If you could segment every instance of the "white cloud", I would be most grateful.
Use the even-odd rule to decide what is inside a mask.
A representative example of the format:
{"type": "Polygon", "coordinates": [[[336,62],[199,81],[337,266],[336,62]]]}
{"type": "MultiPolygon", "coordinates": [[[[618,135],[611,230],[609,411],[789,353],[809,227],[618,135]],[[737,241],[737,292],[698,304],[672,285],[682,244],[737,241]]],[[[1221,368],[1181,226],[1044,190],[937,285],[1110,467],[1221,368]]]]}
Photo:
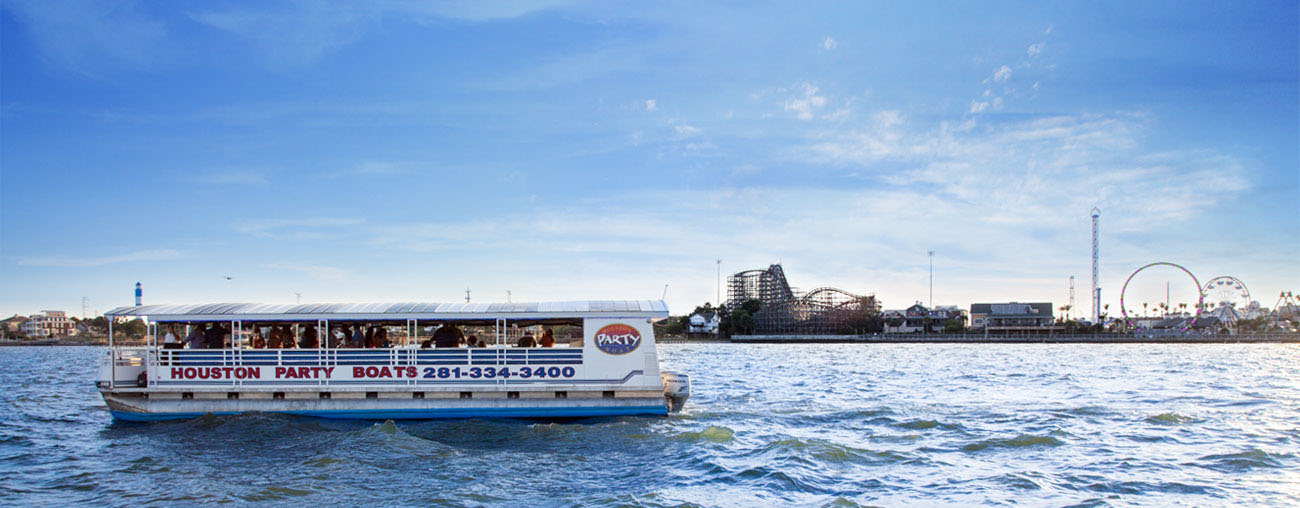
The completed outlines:
{"type": "Polygon", "coordinates": [[[992,82],[1004,83],[1012,76],[1012,70],[1008,65],[1003,65],[996,69],[991,76],[992,82]]]}
{"type": "Polygon", "coordinates": [[[838,45],[837,41],[831,36],[826,36],[823,40],[821,45],[823,49],[828,51],[836,49],[838,45]]]}
{"type": "Polygon", "coordinates": [[[657,108],[656,100],[650,99],[645,101],[645,107],[646,111],[655,111],[657,108]]]}
{"type": "Polygon", "coordinates": [[[1041,54],[1045,46],[1045,43],[1036,43],[1028,46],[1027,51],[1027,56],[1030,58],[1034,58],[1041,54]]]}
{"type": "Polygon", "coordinates": [[[804,120],[812,120],[816,110],[826,105],[827,101],[825,97],[817,95],[819,91],[818,87],[808,82],[803,82],[795,88],[801,91],[802,95],[787,100],[784,107],[786,111],[794,112],[799,119],[804,120]]]}
{"type": "Polygon", "coordinates": [[[702,131],[700,128],[689,125],[682,124],[680,125],[675,125],[674,129],[679,139],[683,139],[693,137],[700,135],[702,131]]]}
{"type": "Polygon", "coordinates": [[[22,266],[39,267],[94,267],[122,263],[148,261],[163,261],[176,259],[182,257],[179,251],[171,249],[163,249],[159,250],[147,250],[112,256],[85,258],[61,256],[26,258],[18,259],[17,264],[22,266]]]}

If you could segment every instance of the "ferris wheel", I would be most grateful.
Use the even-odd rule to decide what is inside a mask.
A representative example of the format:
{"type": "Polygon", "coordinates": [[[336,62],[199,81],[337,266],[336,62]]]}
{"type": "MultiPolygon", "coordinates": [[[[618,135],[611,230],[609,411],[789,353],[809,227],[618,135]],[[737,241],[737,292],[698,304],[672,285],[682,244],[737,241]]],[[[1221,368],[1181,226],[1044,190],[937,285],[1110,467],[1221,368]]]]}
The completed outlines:
{"type": "Polygon", "coordinates": [[[1249,290],[1243,282],[1233,276],[1219,276],[1208,281],[1202,289],[1202,295],[1205,302],[1210,308],[1229,308],[1244,312],[1249,306],[1251,301],[1249,290]]]}

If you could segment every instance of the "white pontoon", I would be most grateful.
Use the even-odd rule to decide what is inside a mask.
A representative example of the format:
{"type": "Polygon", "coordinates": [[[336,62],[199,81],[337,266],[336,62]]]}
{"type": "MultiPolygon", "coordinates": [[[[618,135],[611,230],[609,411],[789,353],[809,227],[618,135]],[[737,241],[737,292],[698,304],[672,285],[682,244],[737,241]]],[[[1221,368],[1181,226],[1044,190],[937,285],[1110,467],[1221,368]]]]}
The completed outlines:
{"type": "Polygon", "coordinates": [[[689,396],[689,379],[685,375],[660,371],[652,321],[669,316],[662,300],[471,304],[421,303],[372,304],[245,304],[153,305],[117,308],[105,314],[110,320],[142,318],[149,324],[145,347],[118,347],[111,342],[97,385],[114,418],[139,421],[189,418],[206,414],[265,412],[355,419],[503,417],[559,418],[616,415],[664,415],[681,407],[689,396]],[[227,334],[219,349],[183,349],[158,344],[158,335],[174,329],[183,338],[193,325],[219,323],[227,334]],[[254,349],[253,336],[272,326],[320,337],[319,349],[254,349]],[[341,348],[336,337],[343,326],[391,329],[389,348],[341,348]],[[483,347],[429,347],[430,330],[443,325],[484,331],[483,347]],[[540,327],[560,327],[572,333],[561,336],[553,347],[518,347],[520,337],[540,327]]]}

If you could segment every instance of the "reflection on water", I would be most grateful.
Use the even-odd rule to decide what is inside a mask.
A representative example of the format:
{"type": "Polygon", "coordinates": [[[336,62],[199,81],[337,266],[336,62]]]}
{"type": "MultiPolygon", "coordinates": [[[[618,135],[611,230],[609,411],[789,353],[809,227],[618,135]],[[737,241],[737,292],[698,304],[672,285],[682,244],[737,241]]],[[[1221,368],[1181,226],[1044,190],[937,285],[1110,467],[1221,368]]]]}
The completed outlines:
{"type": "Polygon", "coordinates": [[[1300,497],[1294,473],[1300,466],[1300,349],[1292,345],[706,345],[664,345],[664,366],[691,374],[695,393],[683,414],[667,418],[609,418],[569,422],[465,420],[413,422],[354,422],[268,415],[217,417],[150,424],[113,423],[91,384],[100,350],[89,348],[0,348],[0,399],[7,411],[0,415],[0,503],[152,505],[259,502],[299,505],[373,502],[380,504],[516,505],[519,501],[575,506],[788,505],[823,506],[1008,503],[1098,506],[1114,505],[1229,504],[1296,505],[1300,497]]]}

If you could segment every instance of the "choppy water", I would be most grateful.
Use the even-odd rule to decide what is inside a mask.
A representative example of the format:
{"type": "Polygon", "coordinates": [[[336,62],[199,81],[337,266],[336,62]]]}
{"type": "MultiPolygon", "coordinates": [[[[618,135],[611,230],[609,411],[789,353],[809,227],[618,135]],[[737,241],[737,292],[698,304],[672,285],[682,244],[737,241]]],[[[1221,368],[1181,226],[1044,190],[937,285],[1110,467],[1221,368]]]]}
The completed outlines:
{"type": "Polygon", "coordinates": [[[0,503],[159,506],[226,503],[429,505],[650,506],[804,506],[1025,504],[1030,505],[1300,505],[1300,349],[1293,345],[663,345],[663,366],[692,374],[695,393],[684,414],[663,418],[611,418],[569,423],[515,421],[347,422],[265,415],[202,418],[190,421],[148,424],[113,423],[92,385],[99,348],[0,348],[0,503]]]}

